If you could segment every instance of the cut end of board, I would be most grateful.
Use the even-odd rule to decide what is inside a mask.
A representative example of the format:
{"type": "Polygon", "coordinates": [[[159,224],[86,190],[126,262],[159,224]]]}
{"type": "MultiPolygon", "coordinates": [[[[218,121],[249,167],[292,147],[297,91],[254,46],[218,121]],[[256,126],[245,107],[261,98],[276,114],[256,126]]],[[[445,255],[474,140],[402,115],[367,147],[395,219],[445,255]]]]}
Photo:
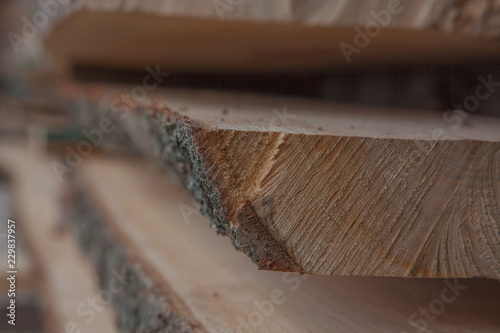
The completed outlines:
{"type": "MultiPolygon", "coordinates": [[[[116,120],[115,125],[124,129],[139,149],[167,170],[174,170],[199,203],[201,211],[221,233],[230,237],[235,247],[249,256],[260,269],[327,275],[416,277],[485,277],[498,279],[500,275],[498,239],[500,176],[500,119],[477,116],[470,120],[470,125],[459,130],[450,129],[439,137],[433,137],[434,129],[446,127],[439,114],[416,113],[409,110],[370,110],[296,100],[288,104],[288,112],[295,117],[285,126],[272,126],[276,116],[273,107],[283,102],[277,99],[194,91],[162,91],[157,95],[165,103],[138,105],[123,120],[106,107],[106,100],[96,88],[88,97],[89,109],[116,120]]],[[[114,93],[105,95],[112,100],[114,93]]]]}

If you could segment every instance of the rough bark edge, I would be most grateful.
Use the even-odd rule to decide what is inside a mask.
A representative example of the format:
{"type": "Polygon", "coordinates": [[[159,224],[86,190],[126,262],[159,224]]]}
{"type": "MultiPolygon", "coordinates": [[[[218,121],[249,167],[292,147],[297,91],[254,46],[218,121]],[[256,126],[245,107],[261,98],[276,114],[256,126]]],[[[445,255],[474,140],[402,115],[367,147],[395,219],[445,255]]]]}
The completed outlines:
{"type": "Polygon", "coordinates": [[[199,150],[200,143],[196,140],[196,132],[207,130],[201,125],[196,123],[187,118],[169,110],[156,111],[140,108],[126,125],[139,150],[146,152],[163,170],[174,170],[177,176],[187,189],[193,193],[195,199],[200,205],[200,212],[210,220],[210,226],[217,228],[218,233],[230,237],[235,248],[244,253],[256,264],[259,269],[282,271],[302,272],[301,268],[272,236],[252,208],[249,202],[246,203],[244,209],[237,214],[237,227],[228,219],[229,213],[227,208],[222,202],[220,192],[217,185],[209,177],[210,171],[206,166],[205,160],[199,150]]]}
{"type": "Polygon", "coordinates": [[[175,307],[170,304],[168,295],[153,283],[153,279],[145,272],[140,263],[132,259],[133,255],[120,243],[94,207],[87,195],[80,189],[77,198],[77,205],[78,221],[76,231],[79,244],[82,249],[96,266],[101,285],[105,290],[116,274],[125,274],[126,286],[121,292],[114,293],[111,302],[115,310],[116,318],[120,332],[130,332],[195,333],[199,330],[192,330],[192,325],[177,313],[175,307]]]}

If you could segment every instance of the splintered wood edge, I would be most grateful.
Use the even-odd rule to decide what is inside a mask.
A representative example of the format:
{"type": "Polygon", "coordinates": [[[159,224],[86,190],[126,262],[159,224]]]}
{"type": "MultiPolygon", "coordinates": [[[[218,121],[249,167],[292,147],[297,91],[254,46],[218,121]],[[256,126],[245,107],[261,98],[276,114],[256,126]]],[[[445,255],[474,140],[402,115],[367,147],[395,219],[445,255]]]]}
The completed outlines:
{"type": "MultiPolygon", "coordinates": [[[[201,204],[200,209],[222,233],[231,237],[236,248],[244,252],[262,269],[332,275],[358,275],[424,277],[480,277],[499,278],[497,235],[498,215],[499,172],[500,147],[499,118],[473,117],[470,127],[443,134],[438,138],[433,138],[432,130],[444,124],[438,113],[422,113],[400,110],[391,112],[371,110],[373,114],[353,107],[344,113],[330,105],[331,114],[308,112],[322,107],[310,102],[298,110],[289,99],[288,112],[298,117],[283,127],[268,126],[274,114],[268,110],[261,126],[253,123],[253,113],[246,114],[245,108],[252,111],[263,105],[279,105],[280,99],[253,99],[229,95],[198,92],[166,91],[158,93],[167,99],[160,108],[155,105],[137,105],[129,118],[116,120],[116,125],[126,128],[140,149],[148,153],[161,165],[175,170],[184,180],[187,187],[201,204]],[[337,123],[348,125],[344,118],[357,119],[357,115],[379,121],[386,126],[360,126],[350,131],[330,125],[337,123]],[[221,113],[228,99],[241,107],[227,107],[226,114],[221,113]],[[302,119],[309,119],[309,124],[303,125],[302,119]],[[451,253],[440,246],[451,247],[451,253]]],[[[88,94],[88,102],[106,109],[106,100],[113,100],[113,96],[97,89],[88,94]]],[[[108,110],[111,120],[114,113],[108,110]]]]}

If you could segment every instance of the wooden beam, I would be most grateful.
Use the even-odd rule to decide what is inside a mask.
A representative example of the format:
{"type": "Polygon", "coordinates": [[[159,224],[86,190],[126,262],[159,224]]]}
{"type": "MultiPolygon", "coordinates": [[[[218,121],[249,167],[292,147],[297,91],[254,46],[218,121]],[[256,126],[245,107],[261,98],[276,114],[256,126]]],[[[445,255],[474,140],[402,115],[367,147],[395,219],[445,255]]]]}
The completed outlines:
{"type": "Polygon", "coordinates": [[[418,309],[435,308],[435,303],[444,304],[446,308],[441,315],[432,316],[432,322],[427,321],[427,329],[437,332],[495,332],[500,324],[497,310],[500,304],[500,289],[497,281],[480,279],[460,280],[342,277],[300,276],[296,274],[258,271],[239,253],[233,250],[229,241],[218,236],[209,229],[204,218],[197,214],[190,196],[187,192],[177,189],[151,166],[125,160],[88,158],[79,171],[78,178],[81,187],[80,204],[82,220],[79,224],[81,240],[104,277],[103,283],[106,284],[112,270],[125,267],[130,283],[114,302],[122,331],[133,332],[164,331],[171,332],[303,332],[372,331],[411,332],[415,330],[411,323],[423,318],[418,309]],[[450,285],[456,285],[458,296],[451,294],[450,285]],[[445,304],[441,295],[454,300],[445,304]]]}
{"type": "MultiPolygon", "coordinates": [[[[33,290],[36,285],[36,274],[33,261],[31,254],[21,240],[17,245],[16,249],[17,255],[16,265],[19,273],[16,277],[16,287],[21,291],[28,294],[33,291],[33,290]]],[[[5,222],[0,225],[0,251],[7,254],[8,252],[8,219],[14,215],[13,190],[8,178],[4,178],[0,168],[0,220],[5,222]]],[[[12,271],[9,268],[9,262],[6,260],[0,262],[0,267],[2,274],[0,284],[1,290],[9,290],[10,281],[6,279],[9,277],[8,271],[12,271]]]]}
{"type": "Polygon", "coordinates": [[[171,0],[149,1],[119,1],[77,1],[71,13],[56,20],[45,42],[60,66],[69,68],[74,65],[92,66],[106,68],[143,70],[147,66],[160,65],[165,71],[270,72],[292,71],[297,72],[330,70],[351,65],[367,65],[381,63],[441,63],[477,61],[481,58],[496,60],[500,54],[500,44],[494,39],[500,32],[498,5],[491,1],[478,1],[469,0],[458,3],[454,1],[397,1],[391,0],[323,1],[243,1],[238,5],[221,5],[222,1],[185,1],[171,0]]]}
{"type": "MultiPolygon", "coordinates": [[[[80,96],[78,106],[100,114],[98,118],[115,119],[115,126],[109,132],[120,133],[126,129],[134,142],[164,168],[175,171],[201,204],[201,210],[222,233],[231,237],[235,246],[253,259],[260,269],[301,272],[309,274],[420,277],[500,277],[499,217],[500,201],[500,119],[472,115],[465,126],[454,128],[442,114],[408,110],[371,109],[342,105],[322,104],[304,100],[267,98],[199,91],[164,90],[151,97],[146,104],[129,108],[123,100],[127,89],[112,94],[105,88],[89,89],[86,103],[79,94],[86,90],[80,85],[75,91],[80,96]]],[[[101,131],[96,127],[89,130],[93,133],[101,131]]]]}
{"type": "MultiPolygon", "coordinates": [[[[66,221],[61,221],[62,208],[58,200],[62,200],[62,184],[58,182],[50,166],[50,160],[42,154],[29,153],[24,146],[14,145],[1,145],[0,150],[0,166],[11,177],[14,191],[14,200],[17,211],[13,216],[16,223],[16,232],[21,232],[35,259],[36,271],[39,275],[37,281],[41,291],[46,328],[51,332],[75,332],[79,331],[94,332],[117,332],[112,310],[109,306],[105,306],[97,299],[103,295],[96,284],[97,276],[90,263],[79,251],[70,224],[66,221]],[[96,303],[89,303],[90,299],[96,303]]],[[[18,313],[17,320],[29,320],[18,313]]]]}

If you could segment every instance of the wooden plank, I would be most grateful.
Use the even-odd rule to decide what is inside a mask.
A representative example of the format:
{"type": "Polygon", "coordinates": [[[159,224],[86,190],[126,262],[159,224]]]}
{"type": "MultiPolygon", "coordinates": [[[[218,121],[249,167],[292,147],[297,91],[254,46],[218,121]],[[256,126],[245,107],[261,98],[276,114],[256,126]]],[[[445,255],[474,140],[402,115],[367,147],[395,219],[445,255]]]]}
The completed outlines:
{"type": "MultiPolygon", "coordinates": [[[[14,200],[18,212],[14,215],[17,231],[21,231],[34,257],[41,290],[47,328],[51,332],[117,332],[112,310],[109,306],[103,306],[99,299],[103,294],[95,283],[97,279],[95,272],[89,262],[78,249],[70,229],[60,227],[65,225],[69,226],[68,221],[61,221],[61,206],[58,200],[62,200],[61,185],[52,172],[49,159],[41,153],[28,153],[25,146],[3,145],[0,149],[0,165],[11,177],[15,195],[14,200]],[[95,303],[87,303],[93,299],[95,303]]],[[[19,312],[17,320],[29,320],[29,318],[21,318],[19,312]]]]}
{"type": "Polygon", "coordinates": [[[498,36],[500,29],[500,9],[494,1],[450,1],[403,1],[385,0],[329,1],[325,0],[307,1],[236,1],[237,5],[229,5],[220,1],[187,1],[171,0],[149,1],[76,1],[71,14],[59,19],[45,41],[59,64],[91,66],[109,68],[142,70],[147,66],[160,65],[166,71],[268,72],[325,70],[354,65],[385,63],[431,62],[436,63],[466,62],[481,59],[497,59],[500,54],[500,44],[493,37],[498,36]]]}
{"type": "MultiPolygon", "coordinates": [[[[128,89],[113,93],[99,87],[88,91],[86,105],[80,97],[78,106],[99,113],[101,118],[115,119],[115,126],[104,135],[97,126],[87,130],[109,137],[126,129],[141,150],[153,157],[163,168],[175,171],[201,204],[201,210],[222,233],[231,237],[236,247],[250,256],[260,269],[303,272],[309,274],[420,277],[500,277],[499,216],[500,198],[500,119],[473,115],[465,126],[456,128],[447,123],[441,114],[408,110],[370,109],[344,105],[322,104],[304,100],[269,98],[198,91],[164,90],[151,95],[148,103],[134,108],[124,102],[128,89]]],[[[78,86],[76,93],[84,92],[84,86],[78,86]]]]}
{"type": "MultiPolygon", "coordinates": [[[[17,248],[16,246],[17,258],[16,265],[18,268],[19,273],[16,278],[16,286],[21,290],[28,293],[33,290],[35,284],[35,275],[33,259],[22,240],[18,236],[17,248]]],[[[13,211],[12,188],[8,182],[8,180],[3,178],[0,169],[0,221],[4,221],[0,226],[0,249],[1,253],[8,254],[8,233],[7,222],[13,215],[13,211]]],[[[10,276],[8,273],[9,269],[7,260],[0,261],[0,269],[2,273],[0,287],[4,290],[9,290],[10,281],[6,279],[10,276]]]]}
{"type": "Polygon", "coordinates": [[[232,250],[229,239],[222,239],[210,230],[201,215],[196,213],[190,196],[187,192],[177,189],[151,166],[128,161],[89,157],[78,172],[78,179],[82,189],[79,206],[84,217],[80,224],[82,241],[98,267],[105,272],[121,267],[126,267],[127,275],[132,283],[127,286],[127,291],[114,301],[122,330],[129,332],[260,332],[414,332],[418,329],[409,322],[422,328],[424,321],[428,330],[434,332],[496,332],[500,326],[497,310],[500,303],[500,286],[497,281],[481,279],[457,280],[349,277],[301,276],[294,273],[282,273],[259,271],[239,253],[232,250]],[[422,319],[419,309],[438,309],[442,296],[451,297],[449,283],[459,285],[459,295],[445,305],[446,309],[438,315],[431,311],[431,320],[422,319]]]}

